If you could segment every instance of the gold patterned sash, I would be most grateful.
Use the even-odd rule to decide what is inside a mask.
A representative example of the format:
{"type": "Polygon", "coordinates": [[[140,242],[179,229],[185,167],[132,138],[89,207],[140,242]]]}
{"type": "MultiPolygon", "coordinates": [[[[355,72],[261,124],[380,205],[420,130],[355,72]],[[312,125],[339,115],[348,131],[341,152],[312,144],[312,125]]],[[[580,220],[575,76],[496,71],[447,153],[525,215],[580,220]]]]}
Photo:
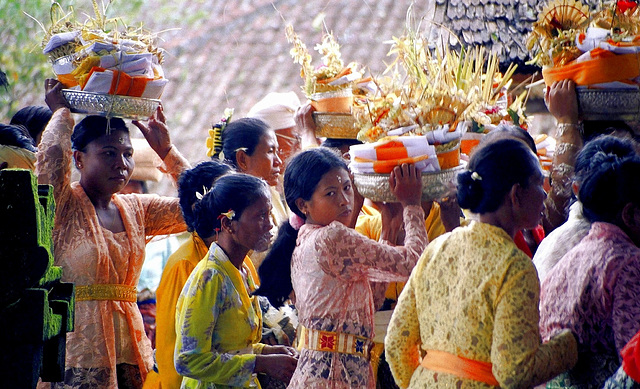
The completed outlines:
{"type": "Polygon", "coordinates": [[[81,285],[75,287],[76,295],[76,301],[99,300],[111,300],[118,301],[137,302],[137,290],[134,286],[118,284],[95,284],[93,285],[81,285]]]}
{"type": "Polygon", "coordinates": [[[350,334],[325,331],[310,329],[300,325],[298,331],[299,347],[317,351],[333,352],[356,355],[369,359],[371,348],[373,344],[372,340],[368,338],[350,334]]]}

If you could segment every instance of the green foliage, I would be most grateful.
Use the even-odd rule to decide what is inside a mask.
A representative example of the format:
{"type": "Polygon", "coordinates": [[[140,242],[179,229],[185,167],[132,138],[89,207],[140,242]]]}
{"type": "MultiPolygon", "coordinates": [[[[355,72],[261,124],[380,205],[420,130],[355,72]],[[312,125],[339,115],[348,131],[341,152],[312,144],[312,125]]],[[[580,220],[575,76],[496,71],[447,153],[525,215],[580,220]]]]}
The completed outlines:
{"type": "MultiPolygon", "coordinates": [[[[0,72],[5,72],[8,84],[6,88],[0,86],[0,122],[8,122],[10,118],[17,110],[26,105],[44,105],[43,97],[44,85],[44,79],[54,76],[47,58],[42,52],[42,41],[45,33],[38,23],[29,17],[25,13],[30,15],[48,28],[51,24],[50,12],[51,0],[2,0],[0,4],[0,72]]],[[[132,25],[143,20],[137,17],[144,0],[96,0],[100,6],[108,6],[106,17],[122,17],[125,23],[132,25]]],[[[66,11],[71,5],[75,12],[76,21],[84,21],[89,16],[94,17],[92,0],[59,0],[60,4],[66,11]]]]}
{"type": "Polygon", "coordinates": [[[44,20],[49,8],[49,2],[44,0],[33,0],[24,5],[22,1],[9,0],[0,2],[0,19],[3,25],[0,37],[0,70],[6,74],[8,86],[0,89],[0,118],[7,118],[3,122],[8,120],[18,107],[20,98],[32,90],[37,80],[43,80],[52,71],[46,65],[46,57],[42,55],[39,46],[38,36],[44,35],[37,23],[23,14],[23,10],[30,13],[40,20],[44,20]]]}

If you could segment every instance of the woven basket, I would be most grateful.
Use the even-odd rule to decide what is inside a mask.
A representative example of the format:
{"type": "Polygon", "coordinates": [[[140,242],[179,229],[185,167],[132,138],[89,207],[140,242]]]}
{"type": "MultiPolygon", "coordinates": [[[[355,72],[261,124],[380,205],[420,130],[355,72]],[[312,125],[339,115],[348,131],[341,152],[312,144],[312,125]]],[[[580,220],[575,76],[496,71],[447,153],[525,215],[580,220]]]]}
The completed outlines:
{"type": "Polygon", "coordinates": [[[357,135],[360,129],[356,127],[355,118],[349,113],[313,112],[313,118],[316,125],[316,136],[328,138],[349,139],[357,139],[357,135]]]}
{"type": "MultiPolygon", "coordinates": [[[[462,162],[459,166],[449,169],[436,172],[428,172],[422,174],[422,200],[425,201],[437,200],[446,195],[449,190],[450,183],[456,184],[457,175],[465,168],[466,163],[462,162]]],[[[373,201],[390,202],[397,202],[397,200],[390,190],[389,181],[389,174],[376,174],[354,173],[354,183],[361,195],[373,201]]]]}
{"type": "Polygon", "coordinates": [[[584,120],[612,120],[635,121],[640,121],[640,90],[626,89],[583,89],[581,88],[576,90],[580,117],[584,120]]]}
{"type": "Polygon", "coordinates": [[[82,91],[63,89],[62,91],[63,95],[69,104],[72,112],[77,113],[99,115],[109,117],[117,117],[125,119],[143,120],[147,120],[153,115],[160,103],[159,99],[153,99],[119,95],[114,95],[82,91]]]}

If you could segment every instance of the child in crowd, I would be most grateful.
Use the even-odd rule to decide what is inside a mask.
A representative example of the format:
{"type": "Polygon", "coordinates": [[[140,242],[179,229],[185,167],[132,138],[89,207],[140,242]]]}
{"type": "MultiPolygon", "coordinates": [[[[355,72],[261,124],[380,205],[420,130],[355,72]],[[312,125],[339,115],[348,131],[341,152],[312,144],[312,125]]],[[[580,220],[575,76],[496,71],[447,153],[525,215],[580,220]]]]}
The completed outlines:
{"type": "MultiPolygon", "coordinates": [[[[368,239],[346,225],[351,221],[353,206],[353,192],[351,180],[344,160],[333,151],[326,148],[316,148],[299,153],[288,164],[284,179],[284,187],[287,203],[295,216],[281,227],[276,242],[259,270],[262,284],[256,293],[266,295],[276,307],[291,296],[297,307],[301,326],[298,335],[301,351],[299,363],[289,388],[373,388],[374,381],[368,355],[373,336],[373,315],[375,310],[370,282],[405,281],[427,242],[427,236],[424,225],[424,212],[420,206],[421,192],[420,174],[413,165],[396,166],[390,177],[390,187],[404,208],[405,246],[393,246],[368,239]]],[[[389,226],[384,226],[381,237],[384,241],[391,232],[389,226]]]]}

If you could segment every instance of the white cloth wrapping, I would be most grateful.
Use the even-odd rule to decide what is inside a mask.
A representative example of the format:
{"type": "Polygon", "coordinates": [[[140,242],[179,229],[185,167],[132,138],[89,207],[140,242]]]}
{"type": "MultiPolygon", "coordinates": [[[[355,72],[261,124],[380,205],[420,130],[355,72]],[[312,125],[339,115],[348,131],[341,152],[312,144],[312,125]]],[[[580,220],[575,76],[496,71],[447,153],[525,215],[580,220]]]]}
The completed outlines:
{"type": "Polygon", "coordinates": [[[118,47],[116,45],[111,43],[100,41],[95,41],[90,44],[84,51],[88,53],[92,53],[109,52],[115,51],[118,47]]]}
{"type": "MultiPolygon", "coordinates": [[[[595,27],[589,27],[585,33],[586,37],[580,43],[580,36],[576,36],[576,46],[584,53],[576,59],[576,63],[586,62],[594,59],[591,55],[591,50],[598,48],[610,51],[618,55],[638,53],[640,52],[640,46],[618,46],[612,45],[606,41],[610,35],[609,30],[595,27]]],[[[589,88],[600,89],[605,89],[609,88],[618,89],[638,89],[638,85],[635,85],[622,82],[611,82],[607,83],[593,84],[588,86],[589,88]]],[[[628,41],[632,41],[630,37],[628,41]]]]}
{"type": "Polygon", "coordinates": [[[412,158],[420,158],[428,155],[428,158],[416,161],[415,165],[421,172],[436,171],[440,170],[435,147],[430,145],[426,136],[400,136],[398,137],[389,138],[373,143],[368,143],[350,146],[350,152],[351,160],[349,167],[353,172],[360,173],[375,173],[374,168],[374,161],[378,160],[376,149],[392,141],[401,142],[407,151],[407,157],[412,158]],[[356,161],[356,158],[360,159],[365,161],[356,161]]]}
{"type": "Polygon", "coordinates": [[[536,148],[538,152],[543,149],[547,150],[545,155],[550,158],[553,158],[555,151],[556,145],[556,141],[553,137],[548,136],[539,142],[536,142],[536,148]]]}
{"type": "MultiPolygon", "coordinates": [[[[435,156],[435,148],[427,144],[424,145],[406,146],[407,154],[408,157],[417,157],[425,155],[431,155],[435,156]]],[[[361,148],[359,149],[350,149],[349,153],[352,158],[352,162],[356,158],[371,160],[377,160],[377,153],[375,149],[371,148],[361,148]]]]}
{"type": "Polygon", "coordinates": [[[418,128],[418,127],[417,123],[413,125],[400,127],[394,129],[387,132],[387,135],[392,136],[399,136],[404,134],[410,131],[414,130],[418,128]]]}
{"type": "Polygon", "coordinates": [[[110,70],[107,70],[103,72],[94,72],[89,78],[82,91],[90,92],[101,93],[108,93],[110,89],[114,73],[110,70]]]}
{"type": "Polygon", "coordinates": [[[362,74],[358,72],[354,72],[341,77],[328,83],[328,85],[335,86],[346,84],[357,80],[361,78],[362,78],[362,74]]]}
{"type": "Polygon", "coordinates": [[[393,141],[402,143],[407,150],[412,149],[414,154],[409,154],[410,157],[422,155],[435,155],[435,148],[428,143],[426,136],[403,136],[399,137],[387,138],[378,142],[352,145],[349,151],[352,160],[357,157],[375,160],[376,158],[375,150],[381,146],[393,141]],[[421,151],[423,153],[417,153],[421,151]]]}
{"type": "Polygon", "coordinates": [[[156,99],[160,98],[165,87],[168,82],[168,80],[164,78],[150,81],[146,84],[145,89],[141,97],[145,98],[156,99]]]}
{"type": "MultiPolygon", "coordinates": [[[[431,172],[440,171],[439,163],[436,157],[429,157],[429,158],[419,161],[415,163],[416,168],[421,172],[431,172]]],[[[368,174],[377,173],[374,169],[374,162],[351,162],[349,165],[350,170],[354,173],[361,173],[368,174]]]]}
{"type": "Polygon", "coordinates": [[[464,132],[466,132],[466,126],[457,126],[455,130],[450,132],[449,129],[449,125],[445,124],[432,131],[429,131],[425,134],[429,143],[432,144],[444,144],[461,138],[464,132]]]}
{"type": "Polygon", "coordinates": [[[274,92],[270,92],[262,99],[252,107],[246,117],[256,118],[262,120],[268,124],[272,129],[277,130],[295,127],[296,123],[294,118],[296,111],[301,104],[299,99],[294,91],[284,92],[285,93],[274,92]]]}
{"type": "Polygon", "coordinates": [[[369,93],[374,94],[378,92],[379,90],[377,86],[373,81],[370,80],[365,82],[360,82],[356,84],[357,87],[368,92],[369,93]]]}
{"type": "Polygon", "coordinates": [[[73,31],[71,32],[61,33],[53,35],[49,40],[43,50],[43,53],[46,54],[59,47],[67,43],[74,41],[80,33],[79,31],[73,31]]]}
{"type": "MultiPolygon", "coordinates": [[[[106,70],[103,72],[94,72],[87,82],[83,90],[88,92],[107,93],[110,91],[112,80],[114,76],[114,72],[110,70],[106,70]]],[[[169,80],[162,78],[164,79],[152,80],[146,83],[145,89],[141,96],[141,97],[146,98],[157,99],[161,97],[162,92],[168,81],[169,80]]]]}
{"type": "Polygon", "coordinates": [[[538,272],[538,276],[541,283],[547,276],[566,253],[578,244],[589,232],[591,224],[584,216],[581,202],[576,202],[571,205],[568,220],[563,224],[554,230],[542,240],[533,258],[533,262],[538,272]]]}
{"type": "Polygon", "coordinates": [[[106,69],[113,69],[122,71],[131,76],[145,76],[149,78],[154,78],[153,65],[153,56],[151,53],[137,54],[129,54],[122,52],[118,52],[112,55],[104,55],[100,57],[100,66],[106,69]]]}
{"type": "Polygon", "coordinates": [[[606,40],[609,35],[609,30],[595,27],[589,27],[585,33],[586,37],[581,43],[578,35],[576,38],[576,45],[584,54],[575,61],[582,62],[592,59],[588,52],[596,48],[601,48],[617,54],[628,54],[640,52],[640,46],[617,46],[609,44],[606,40]]]}

